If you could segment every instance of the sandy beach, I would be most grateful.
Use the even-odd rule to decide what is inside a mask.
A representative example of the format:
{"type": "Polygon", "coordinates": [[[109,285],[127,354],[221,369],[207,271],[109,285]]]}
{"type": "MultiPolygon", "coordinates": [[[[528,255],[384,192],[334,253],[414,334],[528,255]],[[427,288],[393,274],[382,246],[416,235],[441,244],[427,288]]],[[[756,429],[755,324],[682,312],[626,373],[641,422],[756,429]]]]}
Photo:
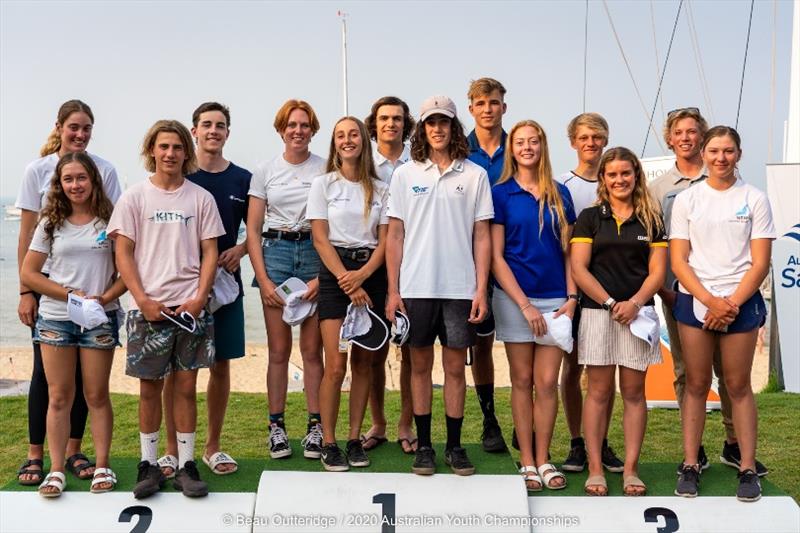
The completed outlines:
{"type": "MultiPolygon", "coordinates": [[[[262,344],[252,343],[246,346],[246,356],[232,362],[232,377],[231,390],[240,392],[266,393],[266,346],[262,344]]],[[[32,369],[32,354],[30,346],[0,348],[0,379],[19,382],[19,393],[24,393],[27,389],[27,382],[30,378],[32,369]]],[[[125,375],[125,348],[119,348],[116,352],[112,369],[110,386],[112,392],[134,394],[138,394],[138,380],[125,375]]],[[[764,388],[768,379],[768,347],[759,344],[753,365],[752,376],[753,389],[757,392],[764,388]]],[[[508,364],[503,345],[496,342],[494,349],[495,373],[495,386],[500,387],[510,387],[508,364]]],[[[295,343],[290,361],[289,376],[290,390],[302,390],[302,362],[298,347],[295,343]]],[[[399,374],[400,364],[393,346],[386,361],[387,388],[396,391],[399,387],[399,374]]],[[[433,376],[434,384],[443,384],[443,379],[440,358],[440,350],[437,345],[433,376]]],[[[201,371],[198,380],[198,390],[205,391],[209,372],[201,371]]],[[[472,377],[468,370],[467,375],[467,383],[472,386],[472,377]]],[[[345,379],[345,388],[350,380],[345,379]]]]}

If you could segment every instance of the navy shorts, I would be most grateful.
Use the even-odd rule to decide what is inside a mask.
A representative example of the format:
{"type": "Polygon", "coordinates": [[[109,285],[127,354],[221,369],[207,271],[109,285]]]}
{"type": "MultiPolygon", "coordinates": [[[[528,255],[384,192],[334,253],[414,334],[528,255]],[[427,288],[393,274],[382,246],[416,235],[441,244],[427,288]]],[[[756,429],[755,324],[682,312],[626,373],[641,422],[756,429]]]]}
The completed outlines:
{"type": "MultiPolygon", "coordinates": [[[[749,332],[764,325],[766,320],[766,306],[760,291],[758,291],[740,306],[740,310],[735,320],[730,324],[725,332],[714,332],[719,334],[749,332]]],[[[677,291],[677,297],[673,313],[675,320],[683,324],[698,328],[703,328],[703,323],[697,319],[694,313],[693,306],[694,296],[677,291]]]]}
{"type": "Polygon", "coordinates": [[[243,357],[245,352],[245,324],[243,298],[241,294],[235,301],[218,309],[213,313],[215,348],[215,360],[229,360],[243,357]]]}

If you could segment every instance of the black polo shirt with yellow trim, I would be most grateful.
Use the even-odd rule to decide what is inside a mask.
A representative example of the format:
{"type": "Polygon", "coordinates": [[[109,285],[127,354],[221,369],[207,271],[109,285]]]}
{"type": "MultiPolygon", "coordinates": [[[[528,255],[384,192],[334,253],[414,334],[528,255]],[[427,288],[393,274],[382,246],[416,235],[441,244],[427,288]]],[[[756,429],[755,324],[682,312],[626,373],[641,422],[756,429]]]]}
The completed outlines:
{"type": "MultiPolygon", "coordinates": [[[[649,274],[649,265],[650,247],[667,247],[667,236],[664,230],[657,234],[651,242],[644,225],[635,216],[621,222],[613,213],[608,203],[588,207],[581,212],[575,224],[571,243],[590,243],[592,247],[589,271],[616,301],[628,301],[640,288],[649,274]]],[[[582,299],[582,307],[594,309],[602,308],[601,304],[584,295],[582,299]]],[[[651,298],[645,305],[654,305],[651,298]]]]}

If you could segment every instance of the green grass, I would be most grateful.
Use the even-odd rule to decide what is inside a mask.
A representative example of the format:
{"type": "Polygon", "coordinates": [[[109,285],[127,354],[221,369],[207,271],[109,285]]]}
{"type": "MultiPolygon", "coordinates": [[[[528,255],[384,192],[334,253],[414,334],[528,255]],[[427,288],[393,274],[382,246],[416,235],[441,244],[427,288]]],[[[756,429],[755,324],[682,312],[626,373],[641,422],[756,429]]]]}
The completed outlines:
{"type": "MultiPolygon", "coordinates": [[[[215,491],[251,490],[255,490],[260,472],[265,469],[298,470],[321,470],[319,462],[303,459],[298,442],[293,442],[295,457],[285,461],[269,460],[266,447],[266,402],[263,394],[232,393],[223,436],[223,448],[240,462],[240,472],[233,476],[213,476],[201,465],[201,473],[215,491]]],[[[763,393],[756,396],[760,417],[758,458],[772,471],[764,484],[764,494],[787,493],[797,501],[800,497],[800,469],[793,460],[800,455],[800,441],[797,437],[797,414],[800,410],[800,396],[786,393],[763,393]]],[[[681,435],[678,411],[657,409],[649,412],[648,430],[643,444],[641,476],[649,485],[650,494],[671,494],[675,478],[674,470],[681,457],[681,435]]],[[[118,473],[121,491],[132,487],[139,450],[137,414],[138,396],[114,394],[112,398],[115,415],[112,465],[118,473]]],[[[0,417],[5,421],[0,440],[0,484],[16,490],[15,474],[27,451],[27,401],[25,397],[0,398],[0,417]]],[[[703,476],[702,494],[707,495],[732,495],[735,487],[734,471],[716,461],[725,436],[719,411],[708,414],[704,442],[713,466],[703,476]]],[[[468,390],[463,440],[479,473],[513,473],[516,456],[484,454],[475,444],[480,441],[481,415],[473,390],[468,390]]],[[[386,392],[390,442],[369,453],[373,464],[367,471],[380,472],[410,472],[411,456],[402,454],[394,441],[393,424],[397,418],[399,392],[386,392]]],[[[287,409],[287,431],[293,439],[301,438],[305,430],[305,405],[302,393],[289,394],[287,409]]],[[[563,460],[570,443],[562,411],[560,411],[551,448],[555,464],[563,460]]],[[[499,418],[508,442],[512,424],[509,403],[510,389],[497,389],[496,396],[499,418]]],[[[445,442],[441,390],[434,389],[433,442],[445,442]]],[[[621,400],[618,396],[609,439],[618,452],[622,452],[621,400]]],[[[556,495],[581,494],[585,474],[569,474],[567,490],[542,493],[556,495]]],[[[205,432],[205,395],[199,395],[198,443],[202,443],[205,432]]],[[[343,395],[338,437],[345,438],[347,395],[343,395]]],[[[621,475],[610,474],[608,480],[611,495],[621,494],[621,475]]],[[[78,482],[70,475],[70,489],[88,490],[88,482],[78,482]]],[[[88,429],[84,452],[94,456],[88,429]]],[[[440,472],[446,472],[441,460],[440,452],[440,472]]],[[[368,416],[363,430],[370,426],[368,416]]]]}

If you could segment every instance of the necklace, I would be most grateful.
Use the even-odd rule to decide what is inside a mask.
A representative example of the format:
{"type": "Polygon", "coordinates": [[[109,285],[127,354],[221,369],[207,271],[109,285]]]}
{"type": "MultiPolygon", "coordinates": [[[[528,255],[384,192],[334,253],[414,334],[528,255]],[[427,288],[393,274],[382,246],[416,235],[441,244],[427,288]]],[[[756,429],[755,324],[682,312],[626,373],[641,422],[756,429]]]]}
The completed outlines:
{"type": "Polygon", "coordinates": [[[614,209],[612,207],[612,212],[615,217],[621,221],[624,222],[626,221],[633,216],[634,210],[632,209],[630,213],[626,216],[624,216],[619,213],[614,209]]]}

